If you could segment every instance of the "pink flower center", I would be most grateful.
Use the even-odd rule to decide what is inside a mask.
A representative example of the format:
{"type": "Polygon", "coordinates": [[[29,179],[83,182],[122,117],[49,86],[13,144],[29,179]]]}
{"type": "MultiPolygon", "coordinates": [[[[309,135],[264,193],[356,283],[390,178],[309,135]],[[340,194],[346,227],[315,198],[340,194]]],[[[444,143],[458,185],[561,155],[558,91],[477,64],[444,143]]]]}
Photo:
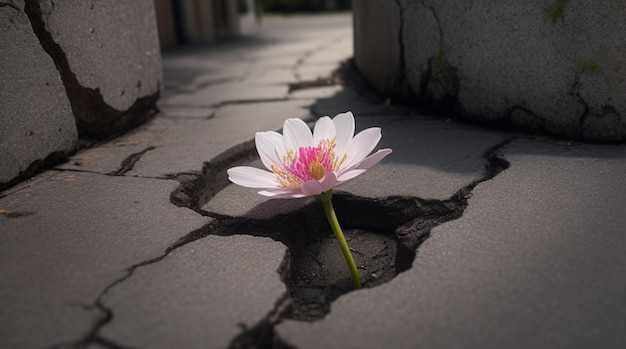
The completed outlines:
{"type": "Polygon", "coordinates": [[[347,156],[345,155],[339,160],[334,153],[335,143],[335,139],[330,140],[323,140],[315,147],[300,147],[297,151],[290,149],[283,158],[283,167],[272,166],[271,170],[276,174],[277,180],[282,187],[287,188],[298,188],[305,182],[312,179],[319,180],[323,179],[326,174],[331,171],[336,171],[345,160],[347,156]]]}
{"type": "Polygon", "coordinates": [[[312,179],[321,180],[327,172],[332,170],[329,158],[329,152],[324,152],[322,148],[318,146],[319,147],[301,147],[298,151],[298,156],[293,159],[290,164],[287,164],[287,170],[295,176],[304,181],[312,179]]]}

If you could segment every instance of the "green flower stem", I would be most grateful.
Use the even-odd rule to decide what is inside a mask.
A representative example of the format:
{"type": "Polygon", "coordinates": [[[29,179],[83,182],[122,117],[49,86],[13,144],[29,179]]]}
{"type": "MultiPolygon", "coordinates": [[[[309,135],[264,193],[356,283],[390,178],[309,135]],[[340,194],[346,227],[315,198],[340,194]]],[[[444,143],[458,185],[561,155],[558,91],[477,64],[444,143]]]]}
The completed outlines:
{"type": "Polygon", "coordinates": [[[332,189],[314,197],[322,202],[327,218],[337,240],[341,248],[341,250],[348,265],[352,278],[355,289],[361,289],[361,284],[360,277],[353,257],[340,226],[332,204],[332,189]]]}

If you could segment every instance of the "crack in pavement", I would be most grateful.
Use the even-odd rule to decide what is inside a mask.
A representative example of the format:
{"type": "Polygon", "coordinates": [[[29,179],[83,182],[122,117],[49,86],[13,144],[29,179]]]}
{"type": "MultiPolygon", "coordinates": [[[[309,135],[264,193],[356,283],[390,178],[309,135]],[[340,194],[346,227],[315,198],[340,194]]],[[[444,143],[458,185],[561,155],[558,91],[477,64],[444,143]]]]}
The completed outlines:
{"type": "Polygon", "coordinates": [[[175,206],[188,208],[202,215],[207,215],[199,209],[212,198],[215,194],[230,184],[226,170],[229,168],[235,166],[249,163],[258,157],[255,146],[254,139],[246,142],[239,144],[226,150],[203,164],[202,174],[195,174],[189,173],[169,175],[165,178],[177,180],[180,184],[178,188],[170,194],[170,200],[175,206]]]}
{"type": "Polygon", "coordinates": [[[288,94],[300,90],[314,88],[319,87],[334,86],[339,85],[331,75],[326,77],[320,77],[314,80],[307,80],[289,83],[288,85],[289,89],[288,90],[288,94]]]}
{"type": "MultiPolygon", "coordinates": [[[[74,341],[53,346],[53,348],[84,347],[96,344],[108,348],[126,348],[123,344],[105,337],[101,330],[115,320],[115,311],[104,301],[110,291],[130,279],[139,268],[159,263],[175,250],[207,236],[230,236],[239,234],[271,238],[286,245],[288,249],[278,272],[288,291],[277,299],[273,308],[251,328],[242,327],[241,333],[232,340],[230,348],[260,348],[289,347],[274,333],[274,327],[285,319],[312,321],[321,319],[329,313],[331,303],[339,297],[352,291],[351,283],[345,272],[343,262],[335,263],[330,259],[338,250],[318,202],[310,204],[297,210],[268,219],[252,219],[221,215],[201,209],[214,195],[229,185],[226,170],[233,166],[250,162],[258,157],[253,139],[228,149],[204,164],[201,173],[180,173],[168,175],[165,179],[176,179],[181,185],[169,195],[172,205],[188,208],[212,219],[209,223],[183,236],[157,256],[137,263],[125,269],[124,274],[105,286],[88,308],[97,309],[100,314],[88,333],[74,341]],[[297,238],[293,233],[294,227],[306,231],[297,238]],[[317,272],[312,276],[310,270],[315,268],[317,272]]],[[[482,157],[487,161],[484,176],[461,189],[447,200],[426,200],[415,197],[390,197],[379,199],[370,199],[339,192],[335,194],[334,204],[341,217],[345,233],[357,255],[357,260],[365,287],[375,287],[391,280],[398,274],[411,268],[417,248],[429,235],[433,227],[461,216],[475,186],[492,178],[508,167],[508,162],[498,157],[497,152],[511,142],[510,138],[486,150],[482,157]]],[[[120,176],[129,171],[143,155],[155,147],[149,147],[124,159],[117,170],[106,175],[120,176]]],[[[221,102],[217,108],[227,105],[282,101],[289,98],[221,102]]]]}
{"type": "Polygon", "coordinates": [[[580,93],[580,77],[578,73],[574,79],[574,81],[569,91],[569,95],[577,101],[582,105],[584,109],[579,118],[578,125],[579,129],[578,132],[582,137],[585,122],[590,114],[590,109],[589,105],[585,99],[584,99],[580,93]]]}
{"type": "MultiPolygon", "coordinates": [[[[58,344],[51,347],[55,349],[59,348],[84,348],[91,344],[98,344],[107,348],[118,349],[128,347],[104,337],[100,333],[101,329],[114,320],[114,311],[103,302],[104,298],[109,291],[129,279],[137,269],[146,266],[159,262],[165,258],[176,249],[196,240],[182,238],[166,249],[161,255],[135,264],[126,269],[124,275],[115,280],[105,287],[99,294],[92,305],[87,305],[86,307],[100,311],[102,315],[94,324],[91,330],[81,339],[67,343],[58,344]]],[[[193,231],[187,236],[195,236],[199,234],[198,231],[208,230],[212,223],[209,223],[204,226],[193,231]]]]}
{"type": "Polygon", "coordinates": [[[282,102],[292,100],[288,97],[281,97],[277,98],[269,98],[251,99],[231,100],[223,101],[213,104],[204,105],[198,106],[191,106],[186,103],[181,104],[169,103],[164,104],[164,108],[190,108],[188,107],[200,108],[204,107],[209,108],[213,108],[217,109],[223,107],[231,105],[235,105],[258,104],[263,103],[282,102]]]}
{"type": "MultiPolygon", "coordinates": [[[[234,164],[249,161],[255,147],[249,145],[240,147],[216,160],[205,163],[202,175],[184,176],[180,186],[187,195],[178,196],[173,193],[170,199],[173,205],[187,207],[214,220],[182,237],[158,256],[135,264],[126,269],[124,274],[106,286],[98,295],[90,308],[98,310],[102,314],[87,334],[78,340],[53,346],[51,348],[65,348],[86,347],[91,344],[97,344],[107,348],[125,348],[125,346],[101,335],[101,330],[115,319],[114,310],[105,304],[104,299],[108,292],[131,278],[137,269],[160,262],[176,249],[208,236],[230,236],[239,234],[271,238],[286,245],[289,249],[278,271],[288,290],[276,302],[274,307],[253,327],[244,329],[231,343],[229,348],[266,348],[287,347],[274,332],[274,327],[284,319],[295,319],[310,321],[322,319],[330,310],[331,303],[340,296],[353,291],[350,281],[347,277],[342,263],[329,263],[327,250],[338,251],[318,203],[309,204],[297,210],[268,219],[254,219],[227,216],[201,210],[202,205],[218,192],[229,184],[225,178],[227,169],[234,164]],[[308,273],[311,266],[310,262],[317,264],[321,270],[315,276],[308,273]],[[305,234],[293,235],[294,227],[306,230],[305,234]],[[216,180],[224,176],[224,181],[216,180]]],[[[396,196],[379,199],[364,198],[341,192],[336,193],[334,202],[337,212],[341,214],[344,230],[354,249],[368,248],[376,252],[370,257],[363,253],[356,257],[365,287],[375,287],[391,280],[398,274],[411,268],[418,246],[427,239],[432,228],[443,223],[460,217],[467,206],[467,201],[476,185],[491,179],[508,167],[509,163],[496,154],[514,138],[508,138],[486,150],[483,157],[487,162],[484,176],[464,187],[447,200],[426,200],[414,197],[402,197],[396,196]],[[387,258],[381,258],[380,254],[395,239],[395,252],[388,253],[387,258]],[[359,244],[356,237],[368,235],[364,245],[359,244]],[[372,241],[381,241],[377,236],[383,239],[382,245],[372,241]]]]}
{"type": "Polygon", "coordinates": [[[11,211],[0,209],[0,216],[3,216],[7,218],[7,219],[16,218],[27,216],[37,213],[33,211],[11,211]]]}
{"type": "Polygon", "coordinates": [[[147,152],[156,148],[154,146],[150,146],[139,152],[130,155],[121,162],[120,166],[117,170],[107,173],[107,175],[114,176],[121,176],[128,172],[128,171],[132,170],[137,161],[147,152]]]}
{"type": "MultiPolygon", "coordinates": [[[[28,179],[35,175],[37,171],[43,168],[51,167],[57,164],[67,161],[68,155],[72,153],[74,149],[71,149],[67,151],[56,151],[49,154],[43,159],[39,159],[32,162],[27,168],[20,172],[18,176],[4,183],[0,182],[0,191],[7,189],[18,183],[28,179]]],[[[0,193],[0,198],[4,196],[0,193]]]]}
{"type": "Polygon", "coordinates": [[[434,5],[431,4],[427,1],[424,0],[417,2],[430,11],[436,24],[439,38],[438,53],[428,59],[428,69],[422,73],[420,81],[420,98],[437,111],[446,111],[456,113],[459,111],[459,89],[461,72],[455,67],[451,65],[446,56],[447,49],[444,36],[444,29],[440,18],[434,5]]]}
{"type": "MultiPolygon", "coordinates": [[[[250,162],[256,153],[253,141],[248,141],[228,149],[210,161],[204,163],[202,174],[187,173],[173,174],[161,179],[173,179],[179,181],[179,187],[170,194],[170,202],[174,205],[180,207],[186,207],[199,213],[203,214],[199,208],[220,190],[228,185],[226,170],[232,166],[237,164],[250,162]]],[[[102,315],[94,323],[91,330],[83,337],[74,341],[51,346],[51,348],[82,348],[87,347],[91,344],[97,344],[107,348],[118,349],[127,347],[101,335],[101,330],[114,319],[114,311],[104,303],[104,299],[108,292],[130,278],[138,268],[150,265],[159,262],[168,256],[173,251],[200,238],[215,234],[221,224],[220,219],[217,219],[193,231],[182,237],[158,256],[135,264],[126,269],[124,275],[107,285],[98,295],[92,305],[86,306],[91,309],[97,309],[102,315]]],[[[149,147],[140,152],[133,154],[123,161],[120,169],[127,168],[136,162],[142,155],[154,147],[149,147]]]]}
{"type": "Polygon", "coordinates": [[[228,77],[226,78],[217,78],[212,80],[204,81],[195,85],[190,88],[184,87],[186,86],[176,88],[169,91],[170,92],[174,92],[178,94],[191,94],[205,88],[218,85],[225,84],[233,82],[237,82],[244,81],[239,77],[228,77]]]}

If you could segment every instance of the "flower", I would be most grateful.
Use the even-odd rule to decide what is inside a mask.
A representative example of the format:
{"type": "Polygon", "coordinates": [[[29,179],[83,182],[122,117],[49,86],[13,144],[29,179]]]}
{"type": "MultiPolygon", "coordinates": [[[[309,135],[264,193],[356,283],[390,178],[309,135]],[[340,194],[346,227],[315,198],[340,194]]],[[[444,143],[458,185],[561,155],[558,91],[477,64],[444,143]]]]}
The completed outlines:
{"type": "Polygon", "coordinates": [[[382,149],[368,156],[373,150],[381,139],[381,129],[376,127],[369,128],[354,136],[355,125],[354,116],[350,111],[335,116],[332,120],[328,117],[322,117],[316,122],[313,133],[305,122],[296,118],[287,119],[283,126],[283,135],[272,131],[256,133],[255,138],[256,147],[262,162],[271,172],[248,166],[233,167],[228,170],[229,179],[234,183],[245,187],[260,188],[259,194],[276,198],[294,198],[313,196],[322,203],[326,216],[338,242],[349,269],[355,289],[361,289],[360,274],[340,226],[332,204],[332,188],[359,175],[391,153],[392,149],[382,149]]]}
{"type": "Polygon", "coordinates": [[[296,118],[287,119],[283,126],[283,135],[273,131],[257,132],[255,136],[256,147],[263,165],[272,172],[248,166],[233,167],[228,170],[229,180],[241,186],[262,189],[259,194],[275,198],[296,198],[319,195],[346,181],[356,177],[391,153],[392,149],[381,149],[368,157],[381,139],[381,130],[377,127],[368,128],[354,136],[355,124],[352,112],[337,114],[332,120],[328,117],[322,117],[316,122],[313,133],[305,122],[296,118]]]}

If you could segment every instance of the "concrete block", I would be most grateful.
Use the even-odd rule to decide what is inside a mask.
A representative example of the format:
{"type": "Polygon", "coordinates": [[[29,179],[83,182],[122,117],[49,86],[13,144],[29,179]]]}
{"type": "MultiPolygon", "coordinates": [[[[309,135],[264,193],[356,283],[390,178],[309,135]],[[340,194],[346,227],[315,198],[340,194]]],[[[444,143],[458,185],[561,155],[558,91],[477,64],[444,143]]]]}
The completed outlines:
{"type": "Polygon", "coordinates": [[[0,6],[0,15],[2,19],[0,38],[2,54],[0,65],[3,80],[0,95],[3,122],[0,132],[3,158],[0,167],[0,188],[50,162],[63,158],[73,150],[78,136],[90,138],[105,138],[148,119],[159,95],[162,76],[153,0],[144,0],[123,4],[114,1],[69,3],[41,0],[37,1],[9,1],[0,6]]]}
{"type": "Polygon", "coordinates": [[[100,138],[106,137],[146,118],[147,111],[153,108],[158,95],[162,78],[160,53],[153,1],[145,0],[122,3],[110,0],[95,3],[87,2],[53,2],[43,1],[29,3],[29,11],[38,34],[60,70],[70,99],[81,135],[100,138]]]}
{"type": "Polygon", "coordinates": [[[47,28],[66,54],[71,71],[75,73],[81,86],[99,90],[105,103],[118,110],[127,110],[139,98],[157,93],[161,79],[160,54],[153,1],[143,0],[125,4],[110,0],[96,3],[55,3],[54,7],[45,19],[47,28]]]}
{"type": "Polygon", "coordinates": [[[31,26],[22,1],[13,1],[12,5],[0,6],[0,91],[0,166],[0,190],[19,175],[28,175],[36,169],[37,165],[49,158],[62,157],[74,149],[77,138],[77,131],[69,100],[53,61],[43,49],[31,26]]]}
{"type": "Polygon", "coordinates": [[[484,121],[505,120],[529,130],[541,129],[570,137],[604,141],[618,141],[626,139],[626,60],[624,39],[626,24],[623,20],[626,9],[616,1],[597,3],[554,1],[547,3],[542,1],[508,2],[491,1],[459,5],[456,1],[429,2],[405,0],[400,2],[402,16],[379,15],[375,20],[362,10],[374,2],[357,1],[355,8],[355,58],[358,66],[379,90],[399,95],[406,92],[402,86],[389,84],[389,75],[406,74],[407,85],[417,99],[429,105],[456,112],[470,119],[484,121]],[[376,46],[362,38],[376,42],[386,32],[388,42],[402,42],[396,45],[376,46]],[[364,63],[379,56],[392,57],[399,52],[402,58],[386,62],[379,59],[374,65],[364,63]],[[401,33],[390,31],[399,25],[401,33]]]}
{"type": "Polygon", "coordinates": [[[428,103],[444,103],[473,119],[490,121],[509,118],[519,125],[530,128],[540,127],[575,137],[579,133],[578,120],[584,109],[569,92],[575,79],[565,52],[559,49],[562,40],[571,41],[566,32],[554,28],[562,23],[552,23],[544,12],[544,5],[537,3],[525,3],[512,6],[492,1],[474,6],[458,6],[450,2],[426,6],[420,4],[407,6],[405,19],[407,23],[404,39],[407,66],[418,65],[408,77],[411,86],[418,89],[419,95],[428,103]],[[430,18],[430,21],[407,20],[413,16],[430,18]],[[427,42],[427,46],[421,46],[421,42],[427,42]],[[427,28],[422,23],[429,23],[427,28]]]}

